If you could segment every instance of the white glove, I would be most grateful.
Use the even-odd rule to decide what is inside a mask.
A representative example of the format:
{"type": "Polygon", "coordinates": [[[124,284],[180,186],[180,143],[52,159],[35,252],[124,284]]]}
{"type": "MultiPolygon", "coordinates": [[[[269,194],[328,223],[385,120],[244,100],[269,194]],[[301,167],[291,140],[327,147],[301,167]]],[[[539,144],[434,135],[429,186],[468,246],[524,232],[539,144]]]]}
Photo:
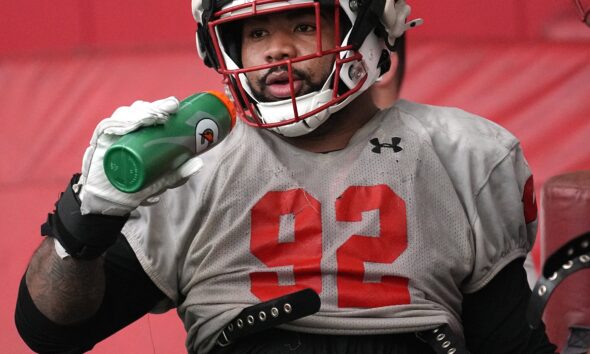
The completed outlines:
{"type": "Polygon", "coordinates": [[[386,0],[381,21],[385,28],[388,34],[387,42],[391,47],[395,44],[395,40],[403,35],[404,32],[409,29],[423,24],[424,21],[421,18],[406,22],[408,16],[410,15],[411,7],[407,5],[405,0],[386,0]]]}
{"type": "Polygon", "coordinates": [[[74,187],[74,191],[79,193],[82,214],[88,214],[125,215],[142,204],[154,204],[160,199],[156,197],[167,189],[176,187],[184,182],[202,167],[202,160],[197,157],[192,158],[177,169],[170,172],[143,189],[135,193],[124,193],[113,187],[106,177],[103,166],[103,161],[106,150],[123,135],[136,130],[141,127],[165,123],[170,115],[179,109],[179,101],[174,96],[154,102],[137,101],[131,105],[118,108],[111,117],[103,120],[97,125],[83,159],[81,176],[78,183],[74,187]]]}

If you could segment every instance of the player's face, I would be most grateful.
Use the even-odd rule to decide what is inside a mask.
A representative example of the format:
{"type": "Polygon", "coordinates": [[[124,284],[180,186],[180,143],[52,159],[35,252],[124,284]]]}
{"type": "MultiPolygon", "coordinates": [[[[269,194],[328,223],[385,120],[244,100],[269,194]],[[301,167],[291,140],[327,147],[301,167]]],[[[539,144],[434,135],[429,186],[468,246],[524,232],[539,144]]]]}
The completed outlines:
{"type": "MultiPolygon", "coordinates": [[[[316,19],[313,10],[294,10],[294,11],[275,13],[270,15],[258,16],[244,20],[242,30],[242,63],[244,68],[274,63],[318,52],[317,32],[321,30],[321,50],[326,50],[334,47],[334,30],[333,21],[322,15],[319,30],[316,25],[316,19]]],[[[275,101],[282,100],[292,97],[287,65],[282,65],[245,73],[254,94],[259,101],[275,101]]],[[[334,55],[326,55],[321,57],[293,63],[293,90],[296,97],[318,90],[324,83],[330,74],[334,60],[334,55]]]]}

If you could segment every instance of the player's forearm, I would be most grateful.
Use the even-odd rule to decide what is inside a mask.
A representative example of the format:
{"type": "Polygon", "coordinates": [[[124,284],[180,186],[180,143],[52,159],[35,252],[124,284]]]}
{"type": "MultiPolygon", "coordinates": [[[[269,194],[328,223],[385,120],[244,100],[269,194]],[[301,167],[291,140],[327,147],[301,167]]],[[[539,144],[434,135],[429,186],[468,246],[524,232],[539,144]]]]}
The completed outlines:
{"type": "Polygon", "coordinates": [[[81,260],[68,257],[61,259],[55,251],[53,238],[46,238],[31,259],[26,275],[26,281],[29,292],[36,307],[49,319],[57,324],[65,325],[80,322],[92,316],[101,305],[105,289],[104,262],[102,256],[92,260],[81,260]]]}

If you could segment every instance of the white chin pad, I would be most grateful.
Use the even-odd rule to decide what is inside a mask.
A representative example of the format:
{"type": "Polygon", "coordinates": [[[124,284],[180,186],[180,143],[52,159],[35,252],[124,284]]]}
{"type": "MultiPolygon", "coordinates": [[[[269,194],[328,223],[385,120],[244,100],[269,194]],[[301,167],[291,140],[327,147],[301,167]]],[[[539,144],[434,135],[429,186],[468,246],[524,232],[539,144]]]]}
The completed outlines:
{"type": "MultiPolygon", "coordinates": [[[[295,116],[292,101],[289,99],[275,102],[260,102],[256,104],[258,112],[264,123],[279,123],[291,119],[295,116]]],[[[323,110],[301,121],[272,129],[285,136],[298,136],[306,134],[314,130],[326,120],[330,114],[328,110],[323,110]]],[[[332,90],[326,90],[321,92],[313,92],[296,98],[297,111],[301,114],[308,112],[330,101],[332,94],[332,90]]]]}

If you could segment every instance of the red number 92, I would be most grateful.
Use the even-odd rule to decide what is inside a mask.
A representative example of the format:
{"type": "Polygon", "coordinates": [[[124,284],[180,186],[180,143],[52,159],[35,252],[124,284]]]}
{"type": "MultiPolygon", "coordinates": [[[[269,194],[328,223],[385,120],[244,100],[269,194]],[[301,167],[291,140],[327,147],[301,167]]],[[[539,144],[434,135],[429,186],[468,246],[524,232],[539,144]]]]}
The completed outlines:
{"type": "MultiPolygon", "coordinates": [[[[362,212],[379,210],[380,233],[378,237],[372,236],[352,235],[336,250],[337,274],[338,306],[342,308],[369,308],[410,303],[407,277],[384,275],[379,282],[364,282],[364,262],[391,264],[402,254],[407,247],[406,209],[404,201],[385,185],[374,186],[351,186],[335,201],[336,221],[343,222],[362,222],[362,212]]],[[[252,254],[269,267],[292,266],[294,285],[280,285],[277,272],[255,272],[250,274],[252,294],[264,301],[298,290],[309,287],[320,293],[322,289],[321,261],[322,257],[322,232],[321,205],[318,201],[302,189],[269,192],[260,199],[251,211],[251,235],[250,246],[252,254]],[[294,239],[289,242],[279,242],[279,228],[281,216],[290,215],[294,221],[294,239]]]]}

